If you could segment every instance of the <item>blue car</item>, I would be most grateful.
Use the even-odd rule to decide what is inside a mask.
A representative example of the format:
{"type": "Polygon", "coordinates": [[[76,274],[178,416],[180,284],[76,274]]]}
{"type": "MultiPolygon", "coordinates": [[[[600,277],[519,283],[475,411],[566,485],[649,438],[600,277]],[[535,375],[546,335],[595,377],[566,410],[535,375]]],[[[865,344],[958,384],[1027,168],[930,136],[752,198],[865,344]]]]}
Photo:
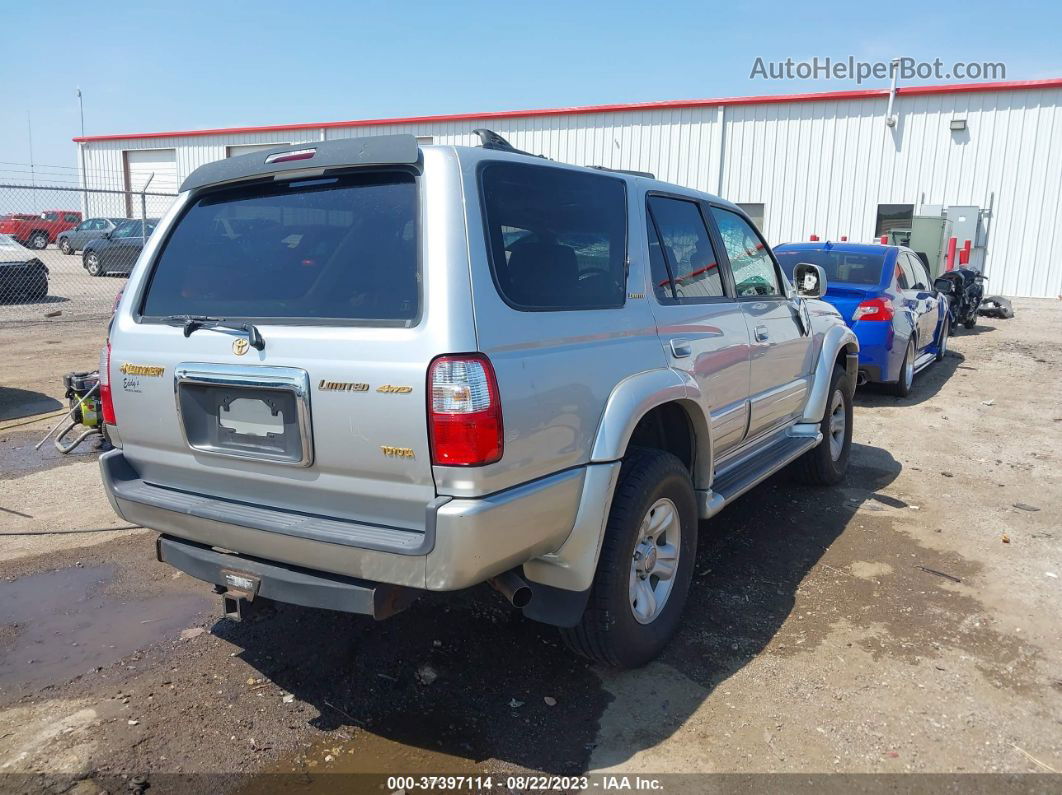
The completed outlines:
{"type": "Polygon", "coordinates": [[[935,290],[925,265],[916,253],[902,246],[870,244],[813,242],[783,244],[774,248],[774,253],[792,281],[794,266],[803,262],[822,266],[827,279],[827,290],[824,299],[836,308],[859,339],[859,383],[873,382],[887,384],[901,397],[909,394],[914,377],[921,370],[944,357],[950,332],[947,299],[935,290]]]}

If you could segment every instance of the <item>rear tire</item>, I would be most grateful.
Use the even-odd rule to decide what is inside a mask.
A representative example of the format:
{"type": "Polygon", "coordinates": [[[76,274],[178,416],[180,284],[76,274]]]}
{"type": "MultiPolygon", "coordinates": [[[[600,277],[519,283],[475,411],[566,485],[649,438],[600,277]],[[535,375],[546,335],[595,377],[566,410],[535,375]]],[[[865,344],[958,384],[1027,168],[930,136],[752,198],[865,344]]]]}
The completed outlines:
{"type": "Polygon", "coordinates": [[[977,320],[976,311],[972,316],[965,320],[963,323],[964,328],[968,330],[972,329],[976,326],[977,320]]]}
{"type": "Polygon", "coordinates": [[[28,241],[28,245],[29,249],[42,250],[47,247],[49,241],[48,234],[45,232],[40,231],[32,233],[28,241]]]}
{"type": "Polygon", "coordinates": [[[937,346],[937,351],[935,357],[938,362],[944,359],[947,352],[947,347],[949,339],[951,322],[949,316],[945,315],[943,319],[943,324],[939,336],[937,346]]]}
{"type": "Polygon", "coordinates": [[[595,577],[585,612],[576,627],[561,630],[561,637],[572,650],[594,661],[614,667],[631,668],[645,665],[659,654],[677,630],[688,593],[696,553],[698,522],[696,502],[689,472],[676,456],[659,450],[632,448],[623,462],[612,503],[595,577]]]}
{"type": "Polygon", "coordinates": [[[846,372],[839,366],[833,369],[826,408],[820,427],[823,438],[821,442],[794,462],[793,471],[798,480],[809,485],[822,486],[832,486],[844,479],[848,466],[851,446],[853,417],[853,397],[847,385],[846,372]]]}
{"type": "Polygon", "coordinates": [[[106,275],[106,272],[103,268],[98,255],[95,251],[87,251],[84,255],[84,266],[89,275],[96,277],[106,275]]]}
{"type": "Polygon", "coordinates": [[[915,348],[913,336],[909,341],[901,366],[898,380],[892,386],[892,392],[899,397],[907,397],[910,393],[913,383],[914,371],[915,348]]]}

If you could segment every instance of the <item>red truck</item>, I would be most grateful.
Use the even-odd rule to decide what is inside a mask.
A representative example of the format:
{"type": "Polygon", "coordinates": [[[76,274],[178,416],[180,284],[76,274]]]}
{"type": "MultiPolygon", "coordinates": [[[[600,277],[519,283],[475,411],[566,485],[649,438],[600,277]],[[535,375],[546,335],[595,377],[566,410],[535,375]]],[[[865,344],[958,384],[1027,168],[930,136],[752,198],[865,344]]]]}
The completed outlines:
{"type": "Polygon", "coordinates": [[[76,226],[82,221],[82,215],[79,211],[65,210],[46,210],[37,215],[13,214],[0,217],[0,234],[5,234],[31,249],[44,249],[50,242],[54,242],[58,234],[76,226]]]}

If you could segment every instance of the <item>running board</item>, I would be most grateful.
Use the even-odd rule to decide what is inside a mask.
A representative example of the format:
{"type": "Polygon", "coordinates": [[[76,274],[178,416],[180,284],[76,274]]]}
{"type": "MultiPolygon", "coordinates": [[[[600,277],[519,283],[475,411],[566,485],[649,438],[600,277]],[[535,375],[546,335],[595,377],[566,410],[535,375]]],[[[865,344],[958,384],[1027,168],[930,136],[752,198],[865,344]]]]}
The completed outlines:
{"type": "Polygon", "coordinates": [[[715,479],[712,490],[698,490],[699,515],[701,519],[707,519],[719,512],[724,507],[820,443],[823,439],[817,425],[797,426],[778,441],[736,464],[715,479]],[[814,433],[798,431],[803,428],[814,429],[814,433]]]}
{"type": "Polygon", "coordinates": [[[914,371],[916,374],[926,368],[936,360],[936,357],[934,353],[924,353],[916,359],[914,371]]]}

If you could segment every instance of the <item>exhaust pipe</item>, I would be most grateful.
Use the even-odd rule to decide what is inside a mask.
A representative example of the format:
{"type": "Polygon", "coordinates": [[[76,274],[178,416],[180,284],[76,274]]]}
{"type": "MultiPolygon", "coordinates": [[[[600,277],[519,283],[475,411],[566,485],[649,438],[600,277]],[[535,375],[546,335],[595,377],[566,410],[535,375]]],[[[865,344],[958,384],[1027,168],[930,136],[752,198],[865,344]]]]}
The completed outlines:
{"type": "Polygon", "coordinates": [[[512,569],[488,580],[489,585],[500,593],[514,606],[518,608],[524,608],[530,603],[532,596],[532,590],[525,580],[512,569]]]}
{"type": "Polygon", "coordinates": [[[859,370],[857,376],[857,386],[862,386],[866,384],[869,380],[868,376],[866,372],[862,370],[859,370]]]}

